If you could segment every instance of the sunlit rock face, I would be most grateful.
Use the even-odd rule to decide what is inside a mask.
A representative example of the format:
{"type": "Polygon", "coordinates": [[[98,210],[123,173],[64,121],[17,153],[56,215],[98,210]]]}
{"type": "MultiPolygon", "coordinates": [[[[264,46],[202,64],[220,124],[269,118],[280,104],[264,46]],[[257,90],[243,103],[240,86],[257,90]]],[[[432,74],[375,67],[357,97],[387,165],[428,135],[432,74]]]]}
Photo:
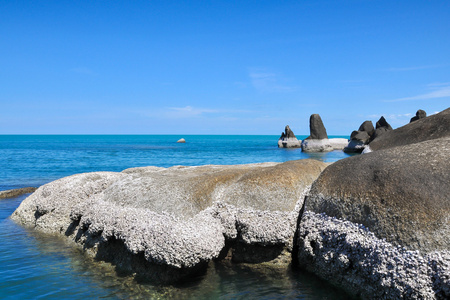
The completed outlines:
{"type": "Polygon", "coordinates": [[[295,247],[299,266],[344,289],[352,295],[365,299],[448,299],[450,295],[450,217],[450,158],[450,136],[407,145],[394,147],[344,159],[334,163],[325,169],[313,184],[309,193],[305,200],[304,214],[300,216],[295,247]]]}
{"type": "Polygon", "coordinates": [[[245,165],[223,166],[214,165],[191,167],[178,166],[170,168],[147,167],[128,169],[120,173],[108,172],[85,173],[63,178],[43,186],[22,202],[12,216],[17,222],[40,231],[65,236],[77,243],[89,254],[101,260],[112,262],[121,270],[144,279],[171,282],[180,280],[206,267],[209,261],[226,257],[238,262],[258,263],[279,260],[292,250],[297,218],[303,202],[305,192],[326,166],[322,161],[302,160],[283,163],[266,163],[245,165]]]}

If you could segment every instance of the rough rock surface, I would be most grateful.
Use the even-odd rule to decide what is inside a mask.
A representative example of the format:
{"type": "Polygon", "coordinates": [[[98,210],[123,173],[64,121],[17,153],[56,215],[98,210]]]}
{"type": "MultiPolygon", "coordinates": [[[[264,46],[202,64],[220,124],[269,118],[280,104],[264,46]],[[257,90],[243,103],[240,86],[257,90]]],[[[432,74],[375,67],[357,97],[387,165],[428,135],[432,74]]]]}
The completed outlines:
{"type": "Polygon", "coordinates": [[[403,247],[395,246],[390,243],[378,238],[363,225],[330,217],[324,214],[318,214],[311,212],[305,212],[302,216],[298,232],[298,265],[335,285],[344,289],[350,294],[358,298],[367,299],[450,299],[450,252],[446,251],[429,253],[421,256],[418,251],[410,251],[403,247]]]}
{"type": "Polygon", "coordinates": [[[319,114],[312,114],[310,117],[310,136],[306,139],[315,139],[317,140],[328,139],[328,136],[325,127],[319,114]]]}
{"type": "Polygon", "coordinates": [[[301,141],[298,140],[293,132],[289,127],[289,125],[288,124],[285,128],[285,132],[282,132],[282,133],[278,141],[278,147],[281,148],[297,148],[301,147],[301,141]]]}
{"type": "Polygon", "coordinates": [[[312,186],[311,192],[306,201],[306,210],[341,218],[365,225],[380,238],[384,238],[391,243],[404,246],[423,251],[446,250],[450,249],[450,175],[450,137],[377,151],[359,156],[355,156],[338,161],[326,168],[312,186]]]}
{"type": "Polygon", "coordinates": [[[304,198],[304,193],[325,167],[324,163],[312,160],[302,160],[283,163],[269,163],[231,166],[218,166],[178,167],[166,168],[150,167],[127,169],[120,173],[102,172],[79,174],[57,180],[41,187],[24,201],[11,217],[19,223],[43,232],[63,235],[81,245],[87,253],[98,259],[112,262],[120,270],[144,279],[166,282],[176,281],[206,267],[210,260],[225,256],[231,250],[233,260],[254,263],[274,260],[292,250],[297,217],[304,198]]]}
{"type": "Polygon", "coordinates": [[[387,132],[383,135],[376,138],[369,144],[372,151],[421,142],[450,136],[450,108],[447,109],[437,114],[424,118],[418,120],[391,131],[387,132]]]}
{"type": "Polygon", "coordinates": [[[27,187],[25,188],[14,189],[10,190],[0,191],[0,199],[3,199],[16,197],[25,194],[32,193],[38,188],[32,187],[27,187]]]}
{"type": "Polygon", "coordinates": [[[415,116],[411,118],[410,123],[426,117],[427,115],[425,111],[420,109],[416,112],[416,115],[415,116]]]}

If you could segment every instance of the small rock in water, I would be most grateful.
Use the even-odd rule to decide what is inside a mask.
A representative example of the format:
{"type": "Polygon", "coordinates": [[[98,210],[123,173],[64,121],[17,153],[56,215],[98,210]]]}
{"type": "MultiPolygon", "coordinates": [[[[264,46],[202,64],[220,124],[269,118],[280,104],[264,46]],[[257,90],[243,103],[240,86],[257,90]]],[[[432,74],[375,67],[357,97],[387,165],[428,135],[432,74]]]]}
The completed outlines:
{"type": "Polygon", "coordinates": [[[184,138],[182,138],[178,140],[177,143],[185,143],[186,142],[184,138]]]}

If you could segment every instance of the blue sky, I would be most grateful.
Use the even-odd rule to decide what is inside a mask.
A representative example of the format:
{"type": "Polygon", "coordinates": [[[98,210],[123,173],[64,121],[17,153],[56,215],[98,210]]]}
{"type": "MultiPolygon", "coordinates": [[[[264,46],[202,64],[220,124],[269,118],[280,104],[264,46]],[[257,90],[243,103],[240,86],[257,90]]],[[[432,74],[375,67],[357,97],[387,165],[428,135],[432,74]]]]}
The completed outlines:
{"type": "Polygon", "coordinates": [[[419,108],[431,114],[450,107],[450,1],[184,1],[4,1],[0,3],[0,134],[280,134],[288,123],[296,135],[309,134],[309,115],[319,113],[330,135],[348,135],[367,119],[376,122],[382,114],[394,128],[406,124],[419,108]]]}

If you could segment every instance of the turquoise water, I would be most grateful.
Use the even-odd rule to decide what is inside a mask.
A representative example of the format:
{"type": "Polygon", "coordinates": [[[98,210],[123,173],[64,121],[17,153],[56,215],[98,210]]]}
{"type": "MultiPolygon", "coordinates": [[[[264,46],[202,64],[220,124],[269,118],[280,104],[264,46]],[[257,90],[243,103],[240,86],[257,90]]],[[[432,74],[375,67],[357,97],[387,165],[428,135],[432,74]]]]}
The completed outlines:
{"type": "MultiPolygon", "coordinates": [[[[22,228],[8,218],[25,197],[0,200],[0,299],[11,299],[68,298],[72,299],[95,298],[128,299],[132,298],[207,299],[289,298],[306,299],[346,299],[345,295],[309,274],[296,270],[259,270],[251,267],[235,265],[224,262],[211,264],[206,274],[201,275],[190,282],[175,286],[156,286],[136,282],[131,278],[118,276],[110,265],[91,260],[59,238],[42,235],[22,228]]],[[[81,172],[102,171],[121,171],[126,168],[152,165],[166,167],[178,165],[231,164],[253,163],[270,161],[279,162],[312,157],[329,163],[349,156],[340,151],[320,154],[307,154],[298,149],[278,149],[277,144],[278,136],[191,136],[161,135],[81,136],[74,135],[64,136],[50,135],[46,136],[4,135],[0,137],[0,190],[41,185],[56,179],[81,172]],[[175,143],[181,136],[188,142],[184,144],[175,143]]]]}

